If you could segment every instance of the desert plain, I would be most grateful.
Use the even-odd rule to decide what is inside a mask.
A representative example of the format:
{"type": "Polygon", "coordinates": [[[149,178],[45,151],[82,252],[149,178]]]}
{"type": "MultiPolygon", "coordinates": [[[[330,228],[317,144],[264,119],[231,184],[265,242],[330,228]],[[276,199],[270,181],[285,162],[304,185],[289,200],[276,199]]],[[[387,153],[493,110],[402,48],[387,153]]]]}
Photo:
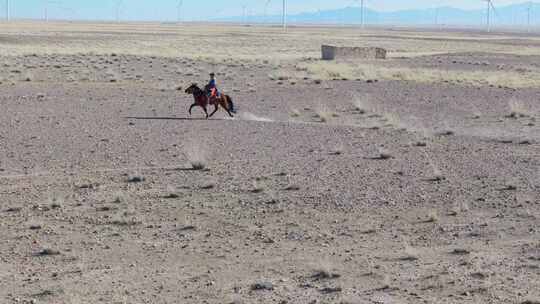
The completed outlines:
{"type": "Polygon", "coordinates": [[[540,303],[540,36],[535,34],[410,28],[292,27],[285,32],[280,27],[203,24],[32,22],[0,23],[0,303],[341,303],[540,303]],[[204,84],[210,72],[216,72],[220,89],[232,97],[238,110],[233,119],[220,110],[208,121],[197,107],[191,116],[186,112],[193,99],[182,91],[192,83],[204,84]],[[320,61],[321,44],[384,47],[389,51],[387,60],[320,61]]]}

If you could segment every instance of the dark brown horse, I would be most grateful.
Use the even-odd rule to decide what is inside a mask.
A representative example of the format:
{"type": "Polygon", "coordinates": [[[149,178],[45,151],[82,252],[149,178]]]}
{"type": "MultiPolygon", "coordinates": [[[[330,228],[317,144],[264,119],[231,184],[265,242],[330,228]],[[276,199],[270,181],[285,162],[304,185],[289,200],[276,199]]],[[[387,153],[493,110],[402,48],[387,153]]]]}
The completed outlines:
{"type": "Polygon", "coordinates": [[[232,113],[235,113],[234,104],[231,97],[227,95],[221,93],[219,97],[209,97],[207,93],[203,90],[198,87],[197,84],[193,84],[185,90],[185,93],[193,95],[194,99],[194,103],[190,106],[189,111],[190,116],[193,107],[198,106],[202,107],[206,115],[206,118],[212,117],[217,111],[219,106],[226,110],[230,117],[233,117],[232,113]],[[215,107],[214,111],[208,116],[207,107],[209,105],[214,105],[215,107]]]}

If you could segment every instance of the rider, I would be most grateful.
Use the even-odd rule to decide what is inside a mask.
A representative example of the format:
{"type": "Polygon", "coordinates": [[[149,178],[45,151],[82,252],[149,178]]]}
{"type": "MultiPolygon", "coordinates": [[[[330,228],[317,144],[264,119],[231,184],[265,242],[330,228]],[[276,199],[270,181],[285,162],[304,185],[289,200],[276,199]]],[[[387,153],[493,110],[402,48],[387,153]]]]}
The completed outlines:
{"type": "Polygon", "coordinates": [[[210,79],[207,85],[207,89],[208,91],[207,93],[209,98],[217,98],[221,95],[220,94],[217,88],[215,76],[215,73],[211,72],[213,73],[210,73],[210,79]]]}

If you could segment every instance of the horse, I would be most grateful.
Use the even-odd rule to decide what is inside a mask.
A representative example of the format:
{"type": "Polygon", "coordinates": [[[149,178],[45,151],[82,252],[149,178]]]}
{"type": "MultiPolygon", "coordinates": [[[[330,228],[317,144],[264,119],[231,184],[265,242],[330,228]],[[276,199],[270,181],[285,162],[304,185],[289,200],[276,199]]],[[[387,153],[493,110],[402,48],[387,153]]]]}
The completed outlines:
{"type": "Polygon", "coordinates": [[[206,115],[207,119],[215,114],[220,106],[227,111],[230,117],[234,117],[231,113],[236,113],[235,110],[233,101],[231,97],[227,95],[221,93],[219,97],[208,97],[208,94],[203,90],[199,88],[197,84],[193,84],[185,90],[185,93],[193,95],[194,99],[194,103],[190,106],[189,111],[190,116],[193,107],[198,106],[202,107],[206,115]],[[213,104],[215,107],[214,111],[209,115],[207,111],[207,107],[210,103],[211,106],[213,104]]]}

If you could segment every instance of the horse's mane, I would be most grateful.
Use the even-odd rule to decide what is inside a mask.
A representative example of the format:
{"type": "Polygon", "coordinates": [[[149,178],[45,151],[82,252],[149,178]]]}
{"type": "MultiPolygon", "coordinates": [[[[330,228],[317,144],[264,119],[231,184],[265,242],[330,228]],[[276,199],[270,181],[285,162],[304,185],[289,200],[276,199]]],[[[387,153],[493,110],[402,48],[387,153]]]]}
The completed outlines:
{"type": "Polygon", "coordinates": [[[198,84],[194,83],[190,86],[194,88],[194,93],[204,93],[204,92],[200,87],[199,89],[198,84]]]}

